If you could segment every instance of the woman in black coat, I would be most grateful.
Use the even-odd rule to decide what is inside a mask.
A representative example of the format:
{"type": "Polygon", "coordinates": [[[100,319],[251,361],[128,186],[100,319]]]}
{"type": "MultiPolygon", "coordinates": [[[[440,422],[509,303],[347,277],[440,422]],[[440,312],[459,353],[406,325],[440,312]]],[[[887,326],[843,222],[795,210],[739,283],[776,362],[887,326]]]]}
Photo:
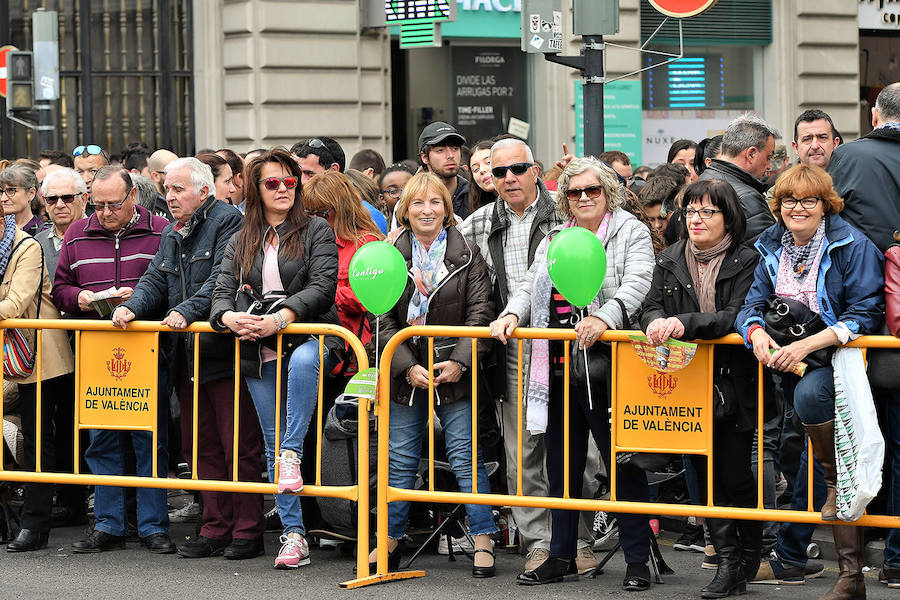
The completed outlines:
{"type": "MultiPolygon", "coordinates": [[[[753,280],[753,274],[759,255],[752,249],[741,245],[747,223],[739,200],[730,184],[720,180],[702,180],[687,186],[682,203],[686,238],[667,248],[658,258],[651,287],[641,311],[640,323],[651,343],[660,344],[667,339],[715,339],[734,332],[734,321],[753,280]]],[[[713,427],[714,471],[714,503],[718,506],[756,507],[756,487],[751,468],[751,454],[757,415],[757,366],[752,354],[744,346],[723,345],[715,347],[713,405],[715,420],[713,427]]],[[[715,579],[701,591],[701,598],[718,598],[744,592],[747,581],[753,579],[759,564],[761,545],[761,522],[726,519],[707,519],[710,534],[720,560],[715,579]]],[[[705,480],[707,460],[705,456],[691,456],[701,480],[705,480]]],[[[704,504],[707,486],[703,483],[700,487],[704,504]]]]}
{"type": "Polygon", "coordinates": [[[285,336],[282,349],[279,442],[276,438],[277,333],[293,322],[338,322],[334,304],[338,270],[338,256],[334,233],[325,219],[307,214],[303,202],[299,167],[287,151],[277,148],[260,155],[247,166],[245,217],[244,225],[231,239],[226,247],[212,302],[210,322],[218,330],[230,330],[241,339],[241,370],[259,416],[265,442],[270,480],[274,480],[275,463],[279,466],[278,491],[274,500],[284,527],[281,549],[275,561],[275,568],[292,569],[310,563],[298,492],[303,488],[301,465],[304,439],[317,402],[320,367],[328,373],[338,361],[333,350],[344,347],[339,338],[327,337],[321,366],[317,339],[306,336],[285,336]],[[248,301],[252,296],[274,302],[267,314],[250,314],[248,301]]]}

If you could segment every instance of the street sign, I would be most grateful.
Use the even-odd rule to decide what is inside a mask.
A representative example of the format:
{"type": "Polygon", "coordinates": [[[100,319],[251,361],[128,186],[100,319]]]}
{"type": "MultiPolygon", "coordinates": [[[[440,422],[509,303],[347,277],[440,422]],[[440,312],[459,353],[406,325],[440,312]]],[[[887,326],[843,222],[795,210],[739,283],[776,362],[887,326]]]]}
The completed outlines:
{"type": "Polygon", "coordinates": [[[709,9],[716,4],[717,0],[649,0],[649,3],[658,11],[670,17],[679,18],[683,18],[695,16],[701,14],[709,9]]]}
{"type": "Polygon", "coordinates": [[[5,98],[7,95],[7,57],[9,52],[12,51],[18,50],[15,46],[9,45],[0,46],[0,96],[5,98]]]}
{"type": "Polygon", "coordinates": [[[562,52],[562,13],[560,0],[527,0],[522,8],[522,22],[521,51],[528,53],[548,53],[557,54],[562,52]]]}

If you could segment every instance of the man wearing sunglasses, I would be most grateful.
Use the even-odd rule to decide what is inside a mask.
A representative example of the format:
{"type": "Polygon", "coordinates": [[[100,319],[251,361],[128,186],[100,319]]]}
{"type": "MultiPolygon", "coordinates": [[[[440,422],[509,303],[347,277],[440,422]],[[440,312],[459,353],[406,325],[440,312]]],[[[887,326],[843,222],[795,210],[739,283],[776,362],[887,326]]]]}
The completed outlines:
{"type": "MultiPolygon", "coordinates": [[[[79,145],[73,151],[74,168],[82,177],[87,189],[88,200],[90,198],[93,179],[100,168],[109,164],[109,155],[100,146],[93,144],[87,145],[79,145]]],[[[91,209],[88,205],[88,212],[90,215],[91,209]]]]}
{"type": "Polygon", "coordinates": [[[47,209],[47,213],[52,225],[35,236],[43,250],[48,273],[52,284],[54,279],[61,248],[65,234],[71,224],[84,216],[86,187],[80,175],[71,168],[61,167],[49,172],[45,177],[41,187],[42,196],[47,209]]]}
{"type": "MultiPolygon", "coordinates": [[[[208,320],[212,295],[227,242],[243,223],[243,216],[233,205],[216,200],[213,173],[208,165],[191,156],[173,160],[166,168],[166,198],[175,222],[164,230],[158,251],[129,299],[117,307],[112,317],[113,324],[124,329],[133,320],[165,315],[162,323],[180,331],[192,323],[208,320]]],[[[231,478],[234,434],[234,354],[232,345],[227,346],[217,334],[201,334],[198,391],[197,475],[202,479],[231,478]]],[[[192,559],[223,555],[231,559],[252,558],[262,554],[265,521],[260,495],[203,491],[202,525],[199,534],[179,547],[179,554],[192,559]]],[[[193,362],[195,337],[191,334],[167,335],[163,350],[168,376],[178,393],[180,403],[183,458],[186,463],[192,464],[193,432],[193,362]]],[[[258,480],[262,443],[255,411],[248,391],[241,387],[239,417],[238,469],[241,480],[258,480]]]]}
{"type": "Polygon", "coordinates": [[[297,161],[301,170],[301,184],[305,184],[313,175],[329,170],[344,172],[346,161],[345,153],[337,141],[329,137],[321,136],[296,143],[291,149],[291,153],[297,161]]]}
{"type": "MultiPolygon", "coordinates": [[[[115,288],[114,298],[127,299],[158,250],[162,232],[169,223],[135,203],[136,190],[127,171],[114,165],[99,168],[93,179],[91,202],[96,210],[92,216],[72,223],[65,233],[57,267],[52,296],[55,305],[71,317],[99,319],[100,315],[92,309],[92,293],[115,288]]],[[[150,476],[152,468],[152,437],[149,432],[90,430],[90,444],[84,455],[93,474],[124,475],[125,447],[130,443],[135,451],[137,476],[150,476]]],[[[74,553],[93,553],[124,547],[128,530],[124,487],[97,486],[95,490],[95,527],[87,538],[73,544],[74,553]]],[[[171,553],[176,550],[169,537],[169,523],[165,489],[138,488],[137,493],[138,533],[144,546],[154,553],[171,553]]],[[[157,443],[158,477],[166,477],[168,464],[167,441],[168,402],[164,400],[160,404],[157,443]]],[[[165,369],[160,368],[161,398],[165,398],[165,369]]]]}
{"type": "Polygon", "coordinates": [[[467,217],[469,213],[468,194],[468,182],[467,178],[459,174],[462,163],[461,148],[466,142],[465,138],[451,125],[444,122],[436,121],[426,126],[422,131],[418,139],[418,146],[420,154],[420,160],[424,168],[440,177],[451,196],[454,215],[461,220],[467,217]]]}
{"type": "MultiPolygon", "coordinates": [[[[467,241],[478,246],[487,263],[493,289],[495,306],[502,307],[519,288],[533,260],[538,245],[551,229],[562,222],[554,201],[543,182],[539,178],[532,151],[523,140],[508,138],[497,142],[491,147],[490,161],[494,185],[499,195],[497,200],[476,210],[458,228],[467,241]]],[[[485,360],[486,370],[484,380],[492,396],[499,401],[507,466],[507,488],[515,491],[517,484],[517,370],[518,340],[510,339],[507,345],[494,344],[492,356],[485,360]]],[[[513,507],[513,514],[524,541],[526,555],[525,571],[535,569],[548,558],[551,535],[550,510],[541,508],[513,507]]],[[[523,445],[522,468],[523,494],[549,497],[549,486],[544,464],[545,452],[541,436],[533,436],[523,427],[522,435],[523,445]]],[[[579,570],[588,570],[587,557],[581,555],[586,544],[581,542],[577,561],[579,570]]],[[[526,352],[522,363],[528,365],[530,355],[526,352]]],[[[593,567],[598,564],[591,553],[593,567]]],[[[585,523],[588,532],[591,524],[585,523]]]]}

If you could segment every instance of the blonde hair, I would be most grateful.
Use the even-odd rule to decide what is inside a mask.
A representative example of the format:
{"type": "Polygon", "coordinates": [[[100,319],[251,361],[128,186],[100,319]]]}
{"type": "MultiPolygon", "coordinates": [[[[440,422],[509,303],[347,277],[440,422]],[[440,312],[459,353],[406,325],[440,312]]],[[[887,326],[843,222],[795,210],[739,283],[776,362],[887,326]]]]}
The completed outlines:
{"type": "Polygon", "coordinates": [[[410,202],[430,191],[436,192],[440,197],[443,203],[445,211],[443,226],[447,227],[455,222],[450,194],[440,178],[432,173],[428,172],[423,172],[415,175],[408,181],[404,188],[400,198],[395,207],[395,216],[399,224],[406,229],[411,229],[407,215],[410,202]]]}

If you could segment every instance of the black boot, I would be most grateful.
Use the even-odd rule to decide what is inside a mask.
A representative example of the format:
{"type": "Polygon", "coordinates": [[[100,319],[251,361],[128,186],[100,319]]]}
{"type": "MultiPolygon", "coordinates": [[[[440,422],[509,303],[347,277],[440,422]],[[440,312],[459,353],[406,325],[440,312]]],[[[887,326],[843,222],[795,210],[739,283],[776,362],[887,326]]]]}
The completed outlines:
{"type": "Polygon", "coordinates": [[[740,558],[743,575],[746,582],[750,582],[754,580],[760,565],[761,557],[762,535],[763,525],[761,521],[737,520],[737,526],[740,539],[740,558]]]}
{"type": "Polygon", "coordinates": [[[707,519],[711,539],[719,558],[719,563],[714,580],[701,590],[701,599],[722,598],[732,595],[738,595],[746,592],[746,582],[741,565],[740,543],[738,538],[736,521],[729,519],[707,519]]]}

